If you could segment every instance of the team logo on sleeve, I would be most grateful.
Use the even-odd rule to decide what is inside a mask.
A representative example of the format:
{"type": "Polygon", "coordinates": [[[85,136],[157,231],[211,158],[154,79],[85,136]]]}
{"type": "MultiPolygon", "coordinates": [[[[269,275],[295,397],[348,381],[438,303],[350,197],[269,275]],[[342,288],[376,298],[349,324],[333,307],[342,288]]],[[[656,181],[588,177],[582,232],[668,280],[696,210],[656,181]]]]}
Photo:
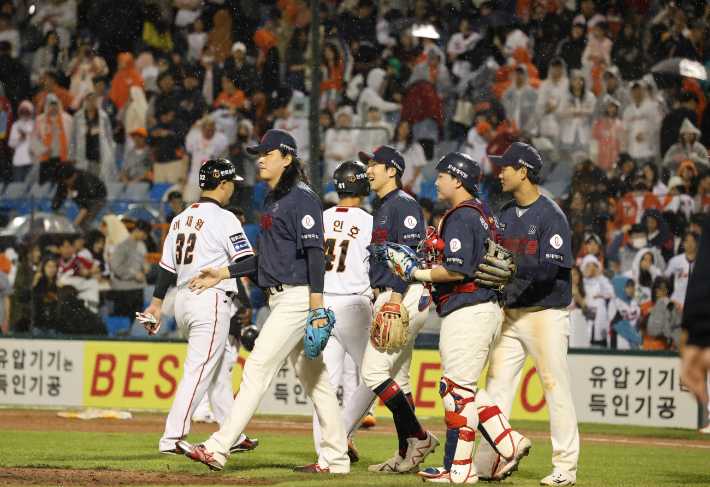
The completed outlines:
{"type": "Polygon", "coordinates": [[[414,229],[417,224],[417,221],[415,217],[411,216],[407,216],[404,221],[404,225],[408,228],[410,229],[414,229]]]}
{"type": "Polygon", "coordinates": [[[550,244],[553,248],[558,249],[563,245],[563,239],[557,234],[555,234],[550,240],[550,244]]]}
{"type": "Polygon", "coordinates": [[[450,241],[450,249],[452,252],[456,252],[462,248],[461,243],[459,239],[458,239],[455,238],[450,241]]]}
{"type": "Polygon", "coordinates": [[[244,233],[240,232],[229,237],[230,241],[233,246],[234,250],[238,253],[249,249],[250,247],[249,243],[244,233]]]}
{"type": "Polygon", "coordinates": [[[308,229],[312,228],[315,224],[315,222],[314,218],[310,215],[305,215],[302,220],[302,224],[304,228],[308,229]]]}

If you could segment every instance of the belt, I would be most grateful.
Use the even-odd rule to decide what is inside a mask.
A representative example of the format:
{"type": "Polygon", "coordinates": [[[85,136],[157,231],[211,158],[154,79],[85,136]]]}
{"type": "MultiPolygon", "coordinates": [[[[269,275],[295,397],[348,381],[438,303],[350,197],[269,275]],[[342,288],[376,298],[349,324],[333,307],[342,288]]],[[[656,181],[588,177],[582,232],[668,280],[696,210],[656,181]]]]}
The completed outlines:
{"type": "Polygon", "coordinates": [[[381,286],[383,287],[377,287],[378,292],[381,293],[385,292],[390,291],[394,288],[390,287],[387,287],[381,286]]]}
{"type": "Polygon", "coordinates": [[[273,296],[286,290],[302,286],[306,286],[305,284],[297,285],[278,284],[280,285],[268,287],[266,288],[266,292],[273,296]]]}

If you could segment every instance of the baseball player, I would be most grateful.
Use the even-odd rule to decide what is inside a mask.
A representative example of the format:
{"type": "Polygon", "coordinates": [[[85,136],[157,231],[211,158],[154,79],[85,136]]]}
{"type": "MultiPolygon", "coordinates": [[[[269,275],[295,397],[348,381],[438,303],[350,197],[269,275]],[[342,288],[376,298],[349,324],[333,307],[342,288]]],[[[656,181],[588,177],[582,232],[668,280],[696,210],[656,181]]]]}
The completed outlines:
{"type": "MultiPolygon", "coordinates": [[[[505,288],[504,296],[505,306],[501,335],[491,354],[487,376],[486,389],[505,416],[509,417],[527,354],[531,355],[541,381],[550,417],[553,473],[540,481],[542,485],[575,485],[579,450],[579,437],[567,363],[567,346],[570,329],[568,307],[571,301],[571,270],[573,263],[571,252],[571,231],[566,217],[554,201],[540,193],[538,189],[539,175],[542,165],[541,157],[531,145],[514,142],[502,156],[491,156],[491,161],[503,168],[500,174],[503,191],[512,194],[515,199],[504,205],[497,216],[501,231],[496,236],[496,242],[513,252],[515,264],[511,265],[512,279],[505,288]]],[[[480,478],[492,477],[497,454],[487,442],[481,442],[475,457],[475,465],[480,478]]]]}
{"type": "MultiPolygon", "coordinates": [[[[415,414],[409,379],[409,372],[415,338],[426,321],[428,307],[431,301],[429,293],[421,283],[408,283],[379,266],[370,264],[369,277],[377,298],[375,304],[375,313],[385,320],[393,318],[392,313],[379,311],[384,307],[388,309],[399,309],[402,304],[409,313],[409,326],[405,344],[392,350],[375,347],[370,339],[367,343],[361,369],[364,387],[358,387],[351,401],[342,412],[350,439],[355,434],[377,394],[392,413],[398,436],[399,444],[394,457],[380,464],[369,466],[370,471],[382,473],[419,472],[419,464],[438,446],[439,442],[432,434],[422,428],[415,414]],[[364,399],[369,399],[368,405],[363,408],[364,399]]],[[[422,210],[416,200],[402,191],[401,177],[405,168],[404,158],[395,148],[385,145],[377,148],[373,153],[359,152],[359,159],[368,165],[367,175],[370,181],[370,186],[382,200],[382,205],[373,216],[372,243],[390,241],[416,248],[424,232],[424,219],[422,210]]]]}
{"type": "MultiPolygon", "coordinates": [[[[165,432],[159,443],[159,451],[168,454],[182,454],[175,444],[189,433],[191,419],[201,398],[207,393],[218,423],[223,424],[233,404],[233,393],[231,383],[231,352],[225,347],[229,333],[231,300],[228,294],[237,291],[234,281],[227,281],[198,296],[188,289],[189,280],[205,267],[226,265],[237,259],[254,255],[239,220],[221,207],[228,203],[234,189],[234,181],[240,179],[231,163],[223,158],[206,161],[200,170],[200,185],[202,192],[200,200],[172,220],[170,230],[164,244],[160,265],[160,272],[150,306],[139,317],[150,334],[155,334],[161,325],[161,307],[168,288],[177,280],[178,292],[175,301],[175,317],[178,327],[189,340],[182,379],[176,391],[174,401],[167,419],[165,432]]],[[[237,448],[247,437],[238,437],[229,448],[237,448]]]]}
{"type": "MultiPolygon", "coordinates": [[[[222,280],[258,273],[257,282],[270,293],[269,305],[272,311],[255,343],[253,350],[245,362],[240,389],[227,419],[220,429],[201,445],[194,445],[181,440],[176,444],[189,458],[207,465],[213,470],[221,470],[229,457],[230,449],[251,419],[271,382],[286,359],[290,358],[301,383],[314,404],[323,434],[320,459],[313,464],[295,468],[298,473],[348,473],[350,468],[345,430],[336,396],[321,354],[311,360],[305,357],[303,340],[309,316],[324,314],[323,295],[325,264],[323,245],[323,225],[321,201],[309,187],[304,162],[297,158],[297,142],[289,132],[277,129],[268,131],[257,146],[246,148],[250,153],[257,154],[261,177],[273,190],[265,198],[258,244],[259,254],[227,267],[204,267],[202,273],[191,280],[191,289],[198,295],[212,286],[219,286],[222,280]]],[[[329,326],[329,318],[310,319],[314,328],[329,326]]]]}
{"type": "MultiPolygon", "coordinates": [[[[337,166],[333,176],[335,188],[340,198],[339,205],[325,211],[323,216],[325,232],[325,260],[324,305],[333,311],[339,320],[333,330],[334,339],[330,339],[323,353],[323,359],[327,366],[333,387],[336,392],[345,371],[347,353],[357,367],[361,367],[369,335],[368,330],[372,321],[371,289],[369,275],[369,253],[366,248],[371,241],[373,217],[358,207],[370,192],[370,184],[367,175],[367,166],[360,162],[346,161],[337,166]]],[[[372,399],[372,393],[363,385],[364,392],[352,393],[348,401],[343,398],[345,405],[353,400],[361,402],[350,410],[359,412],[368,408],[372,399]]],[[[320,453],[319,444],[322,437],[317,415],[314,414],[314,436],[316,451],[320,453]]],[[[351,463],[358,461],[358,453],[350,439],[348,449],[351,463]]],[[[353,422],[359,418],[350,418],[353,422]]]]}
{"type": "Polygon", "coordinates": [[[495,219],[489,206],[477,199],[481,171],[477,163],[464,153],[450,153],[442,158],[437,165],[438,177],[436,183],[439,199],[452,204],[453,208],[442,217],[437,232],[428,232],[426,241],[428,254],[434,254],[431,262],[440,264],[428,269],[419,269],[413,253],[395,251],[396,273],[405,279],[435,283],[437,311],[442,320],[439,347],[442,360],[442,377],[440,390],[446,414],[447,436],[443,468],[428,468],[419,473],[425,482],[448,483],[478,483],[478,478],[472,460],[475,443],[475,430],[479,430],[499,455],[493,470],[492,479],[501,480],[516,470],[520,459],[527,455],[532,445],[530,441],[512,429],[508,421],[484,389],[477,389],[477,382],[487,362],[491,348],[500,335],[502,320],[497,294],[491,289],[479,286],[475,281],[478,265],[483,263],[486,250],[485,241],[495,239],[495,219]]]}

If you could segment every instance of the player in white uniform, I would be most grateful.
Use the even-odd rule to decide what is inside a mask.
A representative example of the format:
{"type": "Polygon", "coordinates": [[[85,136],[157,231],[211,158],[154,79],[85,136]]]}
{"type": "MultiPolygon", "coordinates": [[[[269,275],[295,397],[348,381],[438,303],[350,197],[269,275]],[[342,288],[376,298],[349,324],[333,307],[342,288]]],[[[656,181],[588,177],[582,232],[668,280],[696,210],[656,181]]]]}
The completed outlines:
{"type": "MultiPolygon", "coordinates": [[[[153,315],[160,326],[162,302],[169,286],[177,279],[178,292],[175,301],[175,317],[178,326],[189,341],[182,379],[178,387],[167,419],[165,432],[159,443],[159,451],[169,454],[182,454],[176,447],[177,441],[185,438],[190,429],[190,420],[201,398],[207,393],[218,423],[222,424],[226,420],[233,403],[233,395],[230,372],[232,361],[226,346],[229,332],[231,300],[227,293],[237,292],[234,280],[227,280],[199,296],[188,289],[190,278],[200,273],[201,269],[212,266],[223,267],[238,259],[254,255],[237,217],[222,208],[229,200],[234,190],[234,181],[239,179],[231,162],[223,159],[207,161],[200,169],[200,186],[203,190],[200,200],[172,220],[169,235],[165,240],[160,264],[161,270],[151,304],[144,312],[153,315]]],[[[240,437],[233,448],[246,438],[240,437]]]]}
{"type": "MultiPolygon", "coordinates": [[[[373,221],[373,217],[358,207],[371,190],[366,166],[360,162],[347,161],[340,164],[334,172],[334,184],[340,198],[340,205],[324,212],[325,261],[324,306],[332,310],[338,319],[331,338],[323,352],[323,359],[328,369],[333,386],[336,392],[345,371],[346,354],[350,356],[357,367],[361,367],[369,335],[368,331],[372,318],[371,293],[369,274],[369,253],[366,248],[370,244],[373,221]]],[[[349,400],[362,400],[359,410],[367,408],[371,400],[371,394],[361,395],[353,392],[349,400]]],[[[314,436],[316,451],[320,454],[319,446],[322,436],[316,413],[314,416],[314,436]]],[[[349,455],[351,462],[358,462],[357,450],[350,439],[349,444],[349,455]]]]}

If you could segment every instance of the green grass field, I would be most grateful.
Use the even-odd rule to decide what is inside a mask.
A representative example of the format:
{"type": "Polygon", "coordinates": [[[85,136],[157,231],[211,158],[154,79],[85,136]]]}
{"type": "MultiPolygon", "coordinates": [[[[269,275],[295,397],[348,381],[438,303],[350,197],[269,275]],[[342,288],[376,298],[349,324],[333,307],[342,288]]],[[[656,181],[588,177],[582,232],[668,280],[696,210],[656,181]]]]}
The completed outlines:
{"type": "MultiPolygon", "coordinates": [[[[341,487],[353,485],[383,486],[421,484],[417,476],[383,476],[367,472],[367,466],[391,457],[394,445],[392,436],[362,436],[355,440],[361,454],[361,461],[353,466],[351,474],[343,477],[307,476],[290,472],[294,466],[310,463],[315,459],[312,436],[258,435],[261,445],[255,452],[233,455],[223,472],[212,473],[204,466],[181,457],[160,455],[156,448],[160,434],[117,434],[66,432],[0,431],[0,467],[40,467],[125,470],[152,472],[183,472],[217,477],[228,476],[262,480],[278,485],[310,485],[320,482],[341,487]]],[[[710,485],[710,450],[582,444],[577,486],[637,486],[710,485]]],[[[521,469],[502,484],[521,486],[539,485],[539,480],[551,472],[551,444],[536,441],[529,457],[521,463],[521,469]]],[[[592,425],[581,425],[580,430],[584,433],[631,435],[638,437],[672,438],[697,440],[706,438],[692,431],[592,425]]],[[[521,429],[545,431],[548,424],[536,422],[517,422],[514,426],[521,429]]],[[[428,457],[425,466],[441,466],[443,457],[442,447],[428,457]]],[[[190,441],[202,441],[206,435],[191,435],[190,441]]],[[[7,485],[0,477],[0,485],[7,485]]]]}

